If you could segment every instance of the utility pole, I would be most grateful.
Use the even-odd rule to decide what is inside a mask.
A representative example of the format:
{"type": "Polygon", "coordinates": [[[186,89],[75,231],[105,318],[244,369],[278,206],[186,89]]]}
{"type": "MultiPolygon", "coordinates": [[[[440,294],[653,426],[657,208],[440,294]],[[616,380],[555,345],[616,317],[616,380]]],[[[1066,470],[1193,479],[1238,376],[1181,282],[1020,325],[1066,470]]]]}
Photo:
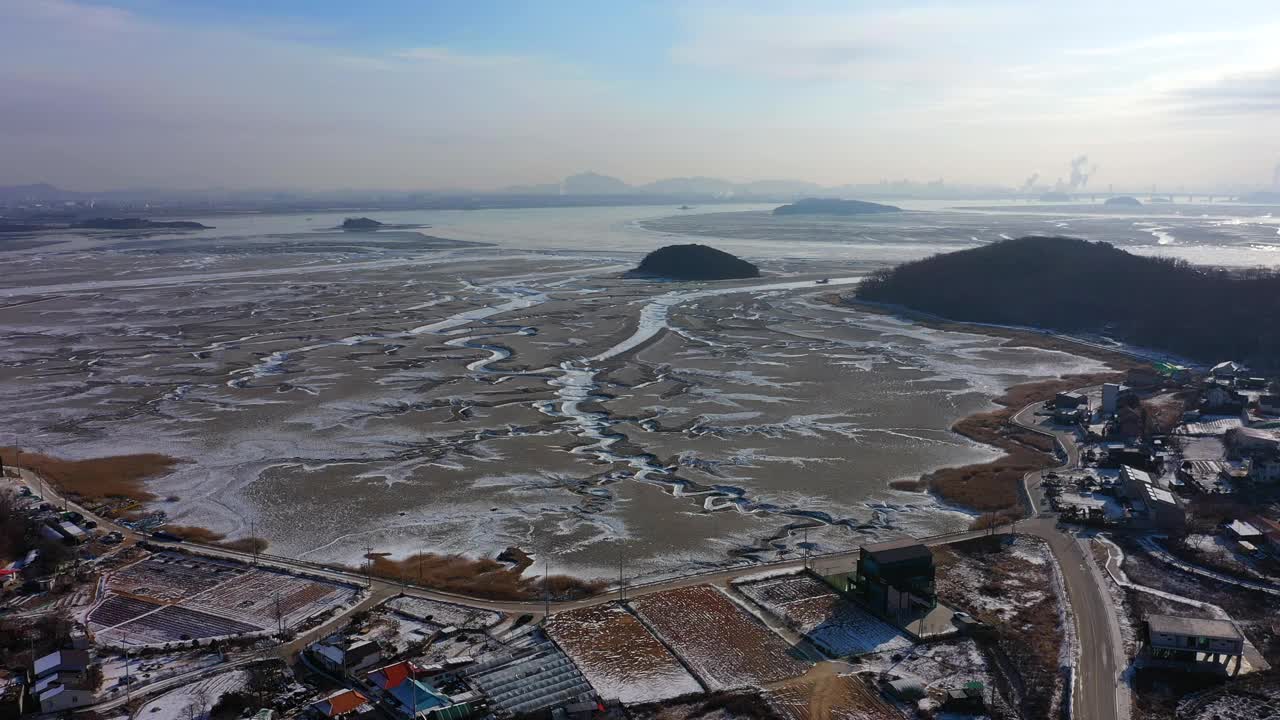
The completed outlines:
{"type": "Polygon", "coordinates": [[[809,555],[808,528],[807,524],[804,528],[803,541],[804,569],[809,570],[809,555]]]}
{"type": "Polygon", "coordinates": [[[420,718],[417,702],[417,683],[413,665],[411,661],[405,660],[411,684],[412,698],[413,705],[412,710],[414,720],[420,718]]]}
{"type": "Polygon", "coordinates": [[[619,547],[618,561],[619,567],[619,579],[618,583],[619,599],[620,603],[625,601],[624,579],[623,560],[623,555],[621,545],[619,547]]]}
{"type": "Polygon", "coordinates": [[[256,523],[254,519],[250,519],[251,526],[250,539],[253,556],[253,564],[255,568],[258,563],[258,539],[256,535],[256,523]]]}
{"type": "Polygon", "coordinates": [[[426,552],[424,549],[418,556],[418,585],[423,587],[423,568],[426,552]]]}
{"type": "Polygon", "coordinates": [[[549,573],[549,557],[544,563],[544,622],[549,619],[550,611],[550,596],[549,573]]]}
{"type": "Polygon", "coordinates": [[[128,635],[126,631],[124,635],[125,676],[126,692],[126,702],[131,703],[131,683],[129,669],[129,654],[128,635]]]}
{"type": "Polygon", "coordinates": [[[372,546],[365,546],[365,563],[366,585],[367,589],[372,587],[371,579],[372,553],[372,546]]]}

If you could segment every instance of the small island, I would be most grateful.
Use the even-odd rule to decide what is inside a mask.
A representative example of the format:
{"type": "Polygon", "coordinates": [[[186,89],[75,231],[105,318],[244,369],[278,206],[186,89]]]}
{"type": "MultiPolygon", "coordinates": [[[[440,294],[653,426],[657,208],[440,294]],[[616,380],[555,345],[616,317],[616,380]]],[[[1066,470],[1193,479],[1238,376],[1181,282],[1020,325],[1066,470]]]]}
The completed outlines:
{"type": "Polygon", "coordinates": [[[365,217],[352,218],[350,217],[344,220],[341,226],[342,230],[375,230],[384,227],[384,223],[365,217]]]}
{"type": "Polygon", "coordinates": [[[1034,327],[1069,333],[1103,334],[1114,339],[1207,362],[1232,356],[1269,373],[1280,369],[1276,348],[1280,346],[1280,271],[1236,271],[1192,265],[1178,259],[1130,254],[1108,243],[1069,238],[1031,236],[934,256],[873,272],[856,289],[857,300],[896,305],[954,320],[1034,327]]]}
{"type": "Polygon", "coordinates": [[[195,221],[158,221],[141,218],[104,218],[93,218],[76,223],[71,227],[79,229],[132,230],[147,230],[164,229],[191,230],[214,229],[195,221]]]}
{"type": "Polygon", "coordinates": [[[633,277],[655,277],[682,280],[715,280],[750,278],[760,277],[758,266],[730,254],[711,247],[697,244],[667,246],[649,253],[636,268],[627,274],[633,277]]]}
{"type": "Polygon", "coordinates": [[[1140,207],[1142,204],[1138,199],[1131,196],[1115,196],[1107,199],[1104,203],[1105,206],[1140,207]]]}
{"type": "Polygon", "coordinates": [[[901,212],[901,208],[895,206],[856,200],[826,199],[820,198],[806,198],[774,209],[772,215],[857,215],[901,212]]]}

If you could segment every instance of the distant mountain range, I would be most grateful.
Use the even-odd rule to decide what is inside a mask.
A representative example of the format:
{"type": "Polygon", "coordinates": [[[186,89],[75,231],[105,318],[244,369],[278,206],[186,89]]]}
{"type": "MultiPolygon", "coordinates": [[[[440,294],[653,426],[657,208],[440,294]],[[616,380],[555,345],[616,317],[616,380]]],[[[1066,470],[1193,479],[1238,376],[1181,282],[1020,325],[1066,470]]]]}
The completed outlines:
{"type": "Polygon", "coordinates": [[[585,172],[567,177],[559,184],[509,186],[497,192],[507,194],[609,195],[616,196],[655,195],[676,197],[751,198],[789,199],[800,196],[824,192],[824,188],[816,183],[785,180],[770,180],[736,183],[722,179],[702,176],[664,179],[641,185],[632,185],[618,178],[593,172],[585,172]]]}
{"type": "MultiPolygon", "coordinates": [[[[458,208],[524,207],[616,204],[621,201],[642,204],[737,202],[786,203],[802,198],[859,198],[1004,199],[1029,197],[1028,193],[992,185],[949,185],[941,181],[919,182],[904,180],[830,186],[798,180],[762,180],[742,183],[704,176],[669,178],[634,186],[619,178],[594,172],[582,172],[551,183],[515,185],[495,190],[456,188],[419,191],[389,189],[306,191],[213,188],[198,190],[153,188],[95,191],[66,190],[47,183],[0,186],[0,208],[40,205],[45,213],[58,210],[48,206],[69,204],[126,207],[156,211],[167,207],[221,209],[259,208],[263,209],[458,208]]],[[[1263,203],[1280,202],[1276,192],[1258,192],[1241,196],[1242,200],[1263,203]]],[[[1059,197],[1045,196],[1041,200],[1069,200],[1091,194],[1078,193],[1059,197]]]]}

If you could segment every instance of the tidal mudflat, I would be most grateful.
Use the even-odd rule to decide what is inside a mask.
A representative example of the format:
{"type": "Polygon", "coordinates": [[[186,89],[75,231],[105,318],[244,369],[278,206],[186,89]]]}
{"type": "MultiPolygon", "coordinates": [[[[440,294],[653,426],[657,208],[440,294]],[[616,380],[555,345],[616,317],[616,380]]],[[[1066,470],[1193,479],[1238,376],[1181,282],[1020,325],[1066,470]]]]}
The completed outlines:
{"type": "Polygon", "coordinates": [[[997,338],[927,329],[898,319],[834,307],[822,298],[866,273],[863,262],[759,255],[766,278],[728,283],[660,283],[619,277],[639,256],[623,248],[517,249],[440,240],[444,229],[332,236],[295,218],[292,232],[278,219],[265,231],[179,239],[67,238],[65,243],[2,254],[10,281],[0,288],[0,385],[6,418],[0,442],[69,458],[156,452],[185,461],[151,484],[152,505],[178,524],[205,527],[234,539],[254,532],[280,554],[353,564],[368,548],[400,557],[419,551],[489,555],[516,544],[558,572],[615,577],[620,557],[633,576],[793,555],[804,536],[820,550],[852,547],[870,538],[964,528],[972,517],[923,495],[893,491],[888,484],[938,468],[990,459],[997,454],[949,431],[956,419],[983,409],[1009,384],[1101,368],[1097,362],[1054,351],[1005,346],[997,338]]]}

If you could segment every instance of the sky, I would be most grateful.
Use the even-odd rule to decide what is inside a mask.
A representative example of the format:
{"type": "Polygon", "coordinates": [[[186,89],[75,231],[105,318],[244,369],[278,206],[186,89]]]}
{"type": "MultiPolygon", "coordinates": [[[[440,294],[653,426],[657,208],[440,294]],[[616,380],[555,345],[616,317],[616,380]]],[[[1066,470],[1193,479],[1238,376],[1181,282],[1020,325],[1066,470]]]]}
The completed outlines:
{"type": "Polygon", "coordinates": [[[1017,186],[1036,173],[1041,184],[1070,178],[1072,158],[1087,156],[1092,188],[1268,186],[1280,157],[1280,15],[1273,0],[1169,1],[755,2],[400,0],[115,0],[0,0],[0,185],[45,182],[80,190],[151,187],[269,189],[484,189],[552,181],[586,169],[641,183],[667,177],[706,175],[734,180],[799,179],[830,185],[900,179],[1017,186]]]}

